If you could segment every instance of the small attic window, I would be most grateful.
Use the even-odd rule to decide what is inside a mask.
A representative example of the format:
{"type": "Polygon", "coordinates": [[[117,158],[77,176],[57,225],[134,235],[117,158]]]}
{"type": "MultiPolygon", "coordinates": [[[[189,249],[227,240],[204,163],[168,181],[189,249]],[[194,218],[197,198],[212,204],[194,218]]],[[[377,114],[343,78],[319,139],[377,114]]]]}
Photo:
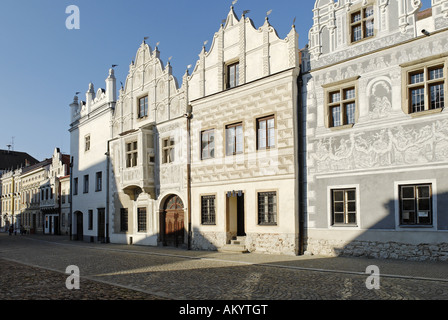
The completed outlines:
{"type": "Polygon", "coordinates": [[[226,65],[226,72],[225,76],[226,80],[226,89],[229,89],[235,87],[239,85],[239,62],[233,62],[231,63],[226,65]]]}

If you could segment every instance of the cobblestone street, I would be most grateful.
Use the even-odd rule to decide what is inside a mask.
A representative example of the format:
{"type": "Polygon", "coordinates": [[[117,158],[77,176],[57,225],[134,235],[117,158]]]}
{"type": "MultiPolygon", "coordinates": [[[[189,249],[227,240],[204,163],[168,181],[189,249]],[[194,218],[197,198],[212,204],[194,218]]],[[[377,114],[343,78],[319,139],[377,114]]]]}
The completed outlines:
{"type": "Polygon", "coordinates": [[[448,300],[448,264],[444,263],[348,258],[301,257],[249,254],[235,254],[214,252],[186,251],[176,249],[74,242],[65,237],[25,236],[10,236],[0,233],[0,300],[186,300],[190,301],[219,300],[265,301],[298,300],[448,300]],[[79,266],[80,273],[80,290],[70,290],[66,289],[66,268],[71,265],[79,266]],[[380,288],[369,290],[366,285],[367,276],[366,269],[369,265],[377,265],[380,271],[380,288]]]}

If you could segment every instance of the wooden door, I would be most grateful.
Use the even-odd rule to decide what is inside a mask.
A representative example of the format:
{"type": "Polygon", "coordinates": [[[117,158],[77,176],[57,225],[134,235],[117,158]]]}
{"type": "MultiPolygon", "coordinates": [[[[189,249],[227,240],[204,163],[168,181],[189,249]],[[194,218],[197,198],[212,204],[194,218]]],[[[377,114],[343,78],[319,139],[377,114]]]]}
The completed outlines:
{"type": "Polygon", "coordinates": [[[163,241],[164,245],[169,246],[173,246],[178,247],[184,244],[185,231],[184,222],[184,208],[182,200],[177,196],[173,195],[168,198],[165,203],[162,220],[163,222],[162,226],[163,241]]]}

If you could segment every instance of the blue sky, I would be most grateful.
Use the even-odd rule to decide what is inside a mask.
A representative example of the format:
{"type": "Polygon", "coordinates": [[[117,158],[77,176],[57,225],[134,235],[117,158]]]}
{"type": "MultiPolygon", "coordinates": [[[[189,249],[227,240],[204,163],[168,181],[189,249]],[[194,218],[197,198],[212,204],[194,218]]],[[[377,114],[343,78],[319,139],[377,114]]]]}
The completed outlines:
{"type": "MultiPolygon", "coordinates": [[[[146,42],[153,48],[158,42],[162,60],[165,65],[170,56],[173,72],[179,83],[188,65],[195,65],[204,42],[208,41],[207,50],[212,42],[214,33],[219,30],[221,21],[228,15],[232,0],[174,0],[168,1],[131,0],[0,0],[0,98],[0,149],[4,149],[14,140],[14,150],[26,152],[40,160],[51,156],[56,146],[66,153],[70,152],[69,128],[70,116],[69,105],[77,91],[81,92],[80,98],[84,100],[89,82],[93,82],[96,89],[105,87],[105,79],[112,64],[117,64],[116,71],[117,81],[124,83],[131,63],[144,37],[149,37],[146,42]],[[67,18],[66,9],[69,5],[77,5],[80,11],[80,30],[68,30],[65,24],[67,18]]],[[[235,6],[235,12],[239,18],[244,10],[251,10],[246,16],[252,19],[256,27],[262,26],[267,11],[273,10],[268,19],[281,38],[285,38],[295,17],[300,46],[304,47],[308,41],[308,32],[312,25],[314,0],[239,0],[235,6]]],[[[424,7],[429,7],[430,0],[424,0],[424,7]]]]}

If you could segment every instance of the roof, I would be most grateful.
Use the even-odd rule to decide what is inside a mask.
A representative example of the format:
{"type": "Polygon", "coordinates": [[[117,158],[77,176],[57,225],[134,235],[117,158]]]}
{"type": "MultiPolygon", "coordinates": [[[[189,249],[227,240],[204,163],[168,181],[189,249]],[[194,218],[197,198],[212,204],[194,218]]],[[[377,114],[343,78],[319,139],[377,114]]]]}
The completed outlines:
{"type": "Polygon", "coordinates": [[[39,161],[25,152],[20,152],[8,150],[4,150],[0,149],[0,171],[5,170],[18,169],[16,168],[24,167],[38,163],[39,161]]]}
{"type": "Polygon", "coordinates": [[[35,164],[34,165],[23,168],[22,172],[22,176],[24,174],[40,168],[44,167],[48,165],[51,165],[52,161],[52,159],[46,159],[42,161],[35,164]]]}

